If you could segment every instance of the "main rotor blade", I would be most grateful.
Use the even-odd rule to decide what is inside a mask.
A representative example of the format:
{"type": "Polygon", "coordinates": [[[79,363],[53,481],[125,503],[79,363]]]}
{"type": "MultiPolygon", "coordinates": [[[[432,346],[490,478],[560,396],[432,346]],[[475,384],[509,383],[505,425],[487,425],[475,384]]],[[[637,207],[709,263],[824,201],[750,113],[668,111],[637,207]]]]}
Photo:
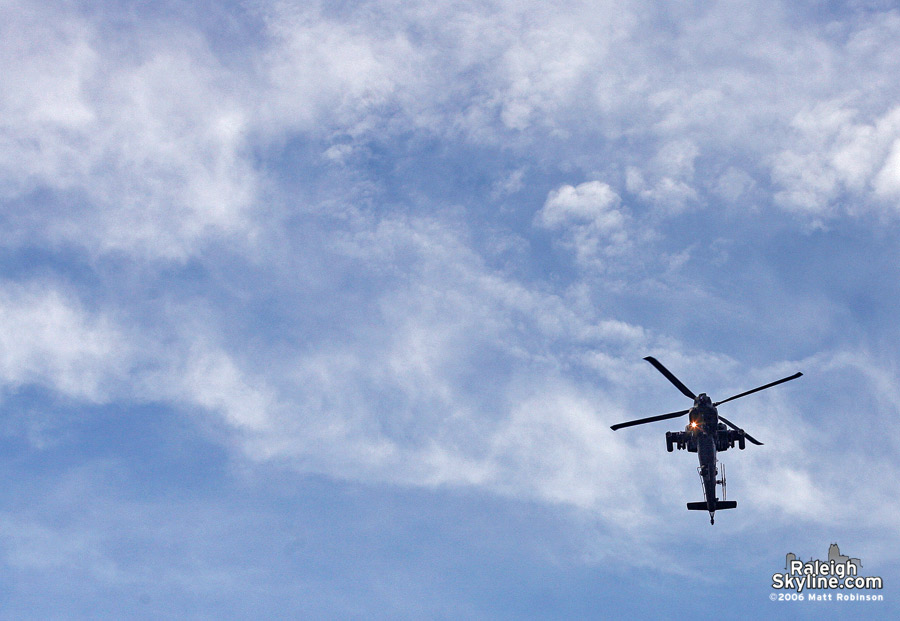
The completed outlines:
{"type": "Polygon", "coordinates": [[[681,411],[639,419],[621,423],[611,426],[612,431],[627,427],[662,420],[674,418],[687,414],[690,410],[683,410],[681,411]]]}
{"type": "Polygon", "coordinates": [[[730,397],[721,401],[714,403],[714,407],[719,405],[748,395],[774,386],[785,382],[793,380],[802,376],[801,371],[791,376],[786,377],[776,381],[730,397]]]}
{"type": "Polygon", "coordinates": [[[650,356],[643,358],[650,363],[685,395],[692,399],[696,399],[696,396],[676,377],[657,360],[650,356]]]}
{"type": "MultiPolygon", "coordinates": [[[[738,427],[734,424],[720,415],[718,417],[721,421],[725,423],[734,429],[740,431],[744,431],[738,427]]],[[[750,441],[750,442],[759,446],[763,446],[763,443],[757,440],[745,432],[744,433],[745,438],[750,441]]]]}

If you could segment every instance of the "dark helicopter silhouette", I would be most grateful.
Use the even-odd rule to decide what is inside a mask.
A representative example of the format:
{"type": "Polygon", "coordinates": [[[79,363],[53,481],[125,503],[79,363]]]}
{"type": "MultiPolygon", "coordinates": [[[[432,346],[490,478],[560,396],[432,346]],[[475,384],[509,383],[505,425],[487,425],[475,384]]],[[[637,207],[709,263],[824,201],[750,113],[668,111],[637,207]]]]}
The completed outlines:
{"type": "Polygon", "coordinates": [[[717,479],[719,472],[716,451],[724,451],[735,446],[736,441],[741,450],[745,450],[745,440],[760,446],[763,444],[730,421],[718,414],[717,407],[722,404],[777,385],[801,377],[801,372],[795,374],[714,403],[705,393],[695,395],[655,358],[649,356],[644,358],[650,363],[686,396],[694,400],[694,405],[689,409],[612,425],[611,430],[652,422],[674,418],[689,414],[689,422],[684,431],[666,433],[667,451],[672,452],[674,447],[691,452],[697,452],[700,465],[698,469],[703,485],[705,501],[687,503],[688,510],[707,510],[713,525],[715,510],[736,508],[736,501],[725,501],[726,484],[723,464],[721,479],[717,479]],[[722,485],[723,498],[719,500],[716,495],[716,484],[722,485]]]}

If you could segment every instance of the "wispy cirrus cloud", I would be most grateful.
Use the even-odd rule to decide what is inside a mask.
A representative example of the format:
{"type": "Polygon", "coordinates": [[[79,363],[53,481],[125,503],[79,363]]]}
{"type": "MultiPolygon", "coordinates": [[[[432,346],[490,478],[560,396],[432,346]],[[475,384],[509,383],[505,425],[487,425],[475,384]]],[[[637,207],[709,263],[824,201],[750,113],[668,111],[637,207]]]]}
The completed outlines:
{"type": "Polygon", "coordinates": [[[132,356],[129,343],[109,318],[86,310],[72,296],[62,292],[50,282],[33,282],[26,285],[4,282],[0,288],[0,320],[4,327],[0,340],[0,377],[5,388],[14,390],[29,384],[42,385],[69,397],[91,401],[103,401],[109,398],[110,389],[123,378],[118,371],[132,356]]]}
{"type": "Polygon", "coordinates": [[[246,154],[247,107],[245,85],[219,63],[201,38],[177,25],[165,33],[133,24],[131,45],[127,45],[78,12],[67,8],[60,12],[28,3],[15,3],[6,8],[0,52],[11,86],[0,101],[2,108],[2,189],[7,201],[49,193],[52,198],[31,202],[29,210],[9,216],[7,238],[21,244],[41,237],[46,243],[85,247],[100,253],[123,252],[181,260],[210,232],[244,238],[253,231],[247,210],[257,194],[257,174],[246,154]]]}
{"type": "MultiPolygon", "coordinates": [[[[747,389],[797,369],[882,395],[896,376],[892,354],[871,355],[838,328],[860,322],[875,335],[891,333],[842,292],[851,276],[825,267],[829,283],[800,274],[809,237],[851,220],[873,237],[864,214],[881,213],[890,230],[897,187],[896,16],[861,12],[829,24],[768,3],[666,6],[649,3],[320,3],[266,2],[224,8],[235,21],[254,20],[251,35],[220,40],[187,14],[115,19],[115,8],[96,13],[71,5],[59,11],[21,0],[3,8],[0,51],[7,87],[0,95],[0,168],[6,279],[0,283],[0,378],[9,393],[35,385],[84,405],[166,408],[226,449],[237,468],[325,474],[328,479],[442,490],[461,488],[571,512],[594,524],[591,536],[610,543],[596,558],[667,546],[683,532],[683,500],[697,500],[693,456],[665,454],[661,427],[612,433],[608,424],[688,406],[640,357],[652,352],[698,390],[747,389]]],[[[798,389],[737,404],[727,415],[767,442],[765,449],[727,456],[743,511],[734,521],[750,539],[769,527],[833,528],[859,505],[879,505],[866,519],[867,529],[894,527],[893,489],[841,475],[841,466],[817,461],[824,451],[852,460],[838,433],[853,387],[798,389]]],[[[78,551],[76,533],[8,513],[0,525],[12,537],[7,562],[59,567],[78,551]],[[75,542],[45,556],[61,539],[75,542]]],[[[886,477],[892,472],[891,443],[866,436],[886,477]]],[[[861,400],[890,431],[890,396],[861,400]]],[[[89,537],[83,546],[102,569],[105,557],[89,537]]],[[[863,251],[834,259],[865,261],[863,251]]]]}

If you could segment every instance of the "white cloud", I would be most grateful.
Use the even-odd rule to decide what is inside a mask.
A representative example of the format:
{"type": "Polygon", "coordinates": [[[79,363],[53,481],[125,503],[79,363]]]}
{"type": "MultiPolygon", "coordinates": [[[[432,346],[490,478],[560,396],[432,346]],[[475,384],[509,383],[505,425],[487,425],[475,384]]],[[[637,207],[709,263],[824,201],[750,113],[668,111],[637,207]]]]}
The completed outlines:
{"type": "Polygon", "coordinates": [[[122,378],[132,353],[130,344],[109,319],[87,311],[75,300],[48,283],[17,284],[5,282],[0,289],[0,322],[4,326],[0,336],[0,379],[7,388],[15,389],[25,384],[39,384],[68,396],[91,401],[105,401],[111,388],[122,378]]]}
{"type": "Polygon", "coordinates": [[[896,158],[891,148],[900,138],[900,108],[895,108],[868,122],[859,120],[860,112],[837,102],[827,102],[796,116],[794,126],[798,136],[798,146],[778,153],[773,162],[773,178],[782,189],[776,194],[776,199],[788,208],[801,210],[817,217],[832,216],[841,211],[853,214],[880,207],[883,201],[896,198],[895,178],[896,158]],[[836,203],[845,192],[854,199],[853,204],[842,206],[836,203]]]}
{"type": "Polygon", "coordinates": [[[524,185],[523,179],[526,172],[523,167],[513,171],[503,178],[495,182],[492,188],[491,195],[495,200],[500,199],[518,192],[523,189],[524,185]]]}
{"type": "Polygon", "coordinates": [[[599,181],[590,181],[577,186],[565,185],[550,192],[544,205],[537,213],[534,220],[537,225],[552,230],[562,230],[566,244],[573,248],[578,262],[585,265],[602,266],[608,257],[623,253],[631,245],[628,230],[628,213],[621,205],[621,199],[609,185],[599,181]]]}
{"type": "Polygon", "coordinates": [[[875,192],[877,196],[888,199],[896,199],[900,198],[900,138],[896,138],[893,143],[890,152],[885,160],[883,165],[875,177],[873,183],[875,192]]]}
{"type": "Polygon", "coordinates": [[[404,91],[415,84],[422,70],[419,50],[414,49],[401,30],[383,28],[376,22],[345,22],[328,17],[322,9],[313,5],[290,6],[281,2],[267,12],[267,22],[273,42],[263,53],[265,81],[258,85],[266,90],[261,99],[260,119],[263,129],[269,128],[276,134],[291,130],[310,131],[323,121],[328,129],[356,134],[372,130],[384,120],[378,118],[380,107],[416,94],[404,91]]]}
{"type": "Polygon", "coordinates": [[[620,198],[608,184],[597,181],[583,183],[576,187],[565,185],[550,193],[543,207],[535,217],[541,225],[551,229],[575,223],[580,224],[591,224],[602,230],[622,229],[622,216],[616,209],[620,202],[620,198]]]}
{"type": "Polygon", "coordinates": [[[252,381],[247,373],[238,368],[233,359],[220,349],[194,343],[184,363],[184,371],[179,389],[173,378],[169,378],[175,397],[213,412],[221,414],[227,424],[235,428],[253,433],[267,428],[269,419],[277,405],[275,398],[262,380],[252,381]]]}
{"type": "MultiPolygon", "coordinates": [[[[326,140],[331,136],[387,141],[414,131],[466,143],[501,145],[517,154],[564,153],[559,167],[587,171],[603,168],[603,178],[628,177],[623,188],[667,214],[704,204],[707,190],[722,193],[724,186],[709,181],[727,168],[743,187],[761,187],[768,166],[777,185],[776,203],[818,221],[843,212],[835,206],[845,188],[860,200],[892,204],[897,192],[896,121],[889,87],[877,97],[873,86],[892,68],[898,19],[862,21],[848,28],[846,47],[837,44],[827,29],[803,31],[801,39],[785,15],[755,5],[737,13],[725,3],[701,12],[680,12],[684,28],[642,36],[657,17],[653,8],[638,3],[603,7],[585,3],[551,9],[540,3],[364,6],[357,11],[330,11],[319,5],[282,2],[256,5],[267,35],[241,51],[247,62],[225,64],[192,26],[173,20],[158,28],[132,21],[122,26],[135,44],[123,51],[98,17],[22,1],[5,4],[0,58],[9,87],[0,97],[0,189],[8,200],[50,189],[57,207],[37,207],[15,217],[6,243],[21,244],[38,236],[59,244],[87,247],[94,253],[118,252],[180,260],[199,252],[208,240],[252,241],[277,219],[263,201],[267,188],[251,150],[275,148],[291,138],[326,140]],[[843,86],[829,79],[838,74],[849,78],[843,86]],[[585,138],[585,145],[573,149],[572,137],[585,138]],[[755,19],[767,16],[764,29],[755,19]]],[[[584,258],[599,255],[598,238],[584,230],[573,243],[584,258]]],[[[330,159],[346,163],[347,146],[343,142],[322,148],[330,159]]]]}
{"type": "MultiPolygon", "coordinates": [[[[70,298],[34,287],[12,288],[3,301],[3,317],[19,340],[5,340],[4,381],[11,387],[35,381],[80,399],[159,401],[218,420],[235,446],[251,459],[288,463],[299,469],[362,481],[383,481],[420,486],[472,486],[515,497],[567,505],[598,514],[610,528],[633,529],[651,524],[660,538],[670,531],[659,522],[658,488],[692,489],[692,467],[674,468],[657,435],[611,433],[607,425],[636,416],[631,402],[649,380],[654,387],[665,381],[638,358],[654,352],[690,384],[682,369],[713,379],[733,375],[736,361],[699,350],[685,356],[680,346],[654,336],[639,326],[603,316],[575,291],[570,299],[534,290],[490,271],[453,228],[434,221],[401,219],[359,232],[340,251],[364,256],[373,274],[385,268],[401,250],[408,258],[403,287],[379,290],[377,312],[351,339],[340,342],[314,341],[309,349],[266,361],[263,366],[217,336],[216,314],[184,307],[170,316],[173,324],[160,334],[140,334],[136,326],[125,329],[84,310],[70,298]],[[589,386],[598,377],[630,390],[628,400],[615,388],[605,393],[589,386]],[[566,379],[588,371],[589,382],[566,379]]],[[[797,414],[763,408],[763,416],[748,417],[739,410],[725,414],[771,445],[765,453],[741,455],[735,475],[747,501],[761,511],[775,507],[787,519],[821,520],[815,510],[846,494],[844,488],[821,487],[824,471],[811,460],[818,437],[806,431],[797,414]],[[793,484],[805,484],[805,501],[782,501],[793,484]],[[752,472],[788,469],[759,487],[752,472]],[[793,430],[784,444],[785,424],[793,430]]],[[[760,384],[788,372],[780,367],[755,374],[760,384]]],[[[593,213],[590,208],[576,204],[575,216],[593,213]]]]}
{"type": "MultiPolygon", "coordinates": [[[[0,95],[0,190],[8,206],[46,189],[55,197],[23,214],[10,213],[6,244],[60,244],[89,249],[91,256],[124,253],[137,264],[135,282],[150,271],[167,284],[154,260],[197,256],[208,241],[265,239],[262,258],[248,252],[235,266],[202,256],[218,269],[198,295],[228,293],[224,307],[196,313],[184,291],[174,290],[154,332],[120,308],[141,300],[115,300],[94,312],[54,287],[9,285],[0,296],[0,318],[8,328],[0,340],[0,378],[9,390],[34,382],[80,400],[140,403],[155,400],[220,423],[243,454],[337,477],[425,486],[456,485],[579,508],[634,538],[662,539],[674,530],[657,496],[659,488],[698,491],[692,466],[674,465],[657,435],[611,433],[606,425],[629,417],[643,391],[664,381],[639,361],[646,353],[721,381],[739,365],[728,356],[677,342],[678,326],[660,333],[627,315],[646,300],[646,283],[629,280],[614,293],[603,271],[632,261],[630,250],[687,207],[715,207],[706,192],[744,206],[761,197],[810,219],[837,218],[890,203],[900,191],[898,115],[892,89],[863,107],[867,78],[894,75],[865,65],[870,58],[891,66],[891,28],[856,33],[846,51],[823,30],[796,31],[780,13],[761,21],[762,5],[738,12],[726,3],[676,16],[681,27],[646,36],[659,17],[642,4],[548,6],[541,3],[359,5],[359,11],[284,3],[263,6],[267,37],[248,46],[246,64],[227,65],[191,27],[175,24],[166,32],[146,32],[139,23],[122,26],[137,43],[124,55],[91,17],[20,2],[5,11],[0,52],[10,87],[0,95]],[[463,151],[475,145],[489,153],[463,165],[500,181],[478,190],[529,215],[552,187],[530,224],[552,232],[591,274],[559,287],[543,274],[531,280],[490,267],[472,239],[490,217],[484,196],[463,195],[460,217],[442,217],[451,202],[380,178],[422,136],[463,151]],[[318,179],[321,213],[337,217],[290,222],[262,199],[289,170],[262,171],[252,151],[275,152],[288,143],[311,146],[346,177],[318,179]],[[279,294],[279,328],[233,319],[230,300],[252,298],[245,308],[264,307],[279,294]],[[288,328],[283,349],[262,361],[250,332],[288,328]],[[375,166],[354,162],[368,141],[385,152],[375,166]],[[859,209],[838,206],[844,192],[859,199],[859,209]],[[324,329],[303,314],[315,305],[324,329]],[[605,179],[560,185],[572,177],[605,179]]],[[[817,467],[811,460],[823,441],[798,414],[773,406],[746,427],[764,440],[790,433],[781,449],[744,460],[746,493],[760,511],[813,522],[850,488],[821,482],[836,471],[817,467]]],[[[691,253],[680,246],[646,256],[671,257],[684,268],[691,253]]],[[[39,549],[54,538],[38,530],[24,547],[39,549]]],[[[893,376],[882,369],[871,381],[883,388],[893,376]]],[[[885,498],[869,485],[854,499],[885,498]]],[[[677,283],[691,293],[705,284],[677,283]]],[[[299,198],[284,211],[304,210],[299,198]]]]}
{"type": "Polygon", "coordinates": [[[12,220],[21,227],[6,238],[17,243],[31,243],[36,237],[97,252],[122,251],[148,257],[185,258],[209,235],[245,238],[253,231],[245,212],[256,195],[258,181],[244,150],[247,124],[246,79],[236,79],[220,66],[202,40],[176,26],[162,34],[151,29],[132,31],[136,42],[125,54],[90,21],[71,11],[23,3],[4,8],[0,58],[15,88],[5,89],[0,104],[0,191],[7,201],[37,191],[53,191],[56,205],[38,206],[12,220]]]}
{"type": "MultiPolygon", "coordinates": [[[[104,404],[121,400],[133,403],[167,401],[189,409],[199,408],[221,417],[225,425],[249,436],[270,430],[269,419],[281,407],[266,379],[257,377],[232,354],[210,340],[203,329],[179,334],[191,321],[176,314],[171,318],[176,325],[150,332],[103,312],[86,309],[78,299],[51,281],[36,281],[24,284],[5,282],[0,290],[0,320],[5,328],[0,333],[0,384],[5,391],[15,391],[25,386],[36,384],[73,400],[104,404]]],[[[34,425],[52,428],[57,422],[43,417],[25,425],[37,444],[45,444],[42,436],[47,429],[33,429],[34,425]]]]}

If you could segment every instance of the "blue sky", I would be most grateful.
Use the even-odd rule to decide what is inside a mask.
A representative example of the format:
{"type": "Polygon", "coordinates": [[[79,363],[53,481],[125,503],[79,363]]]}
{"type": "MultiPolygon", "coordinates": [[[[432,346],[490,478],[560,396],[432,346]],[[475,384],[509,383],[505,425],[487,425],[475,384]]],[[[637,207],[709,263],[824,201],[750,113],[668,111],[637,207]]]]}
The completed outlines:
{"type": "Polygon", "coordinates": [[[0,616],[7,618],[562,618],[673,617],[700,605],[724,618],[843,617],[841,605],[769,602],[771,578],[789,553],[820,559],[833,541],[884,580],[885,601],[855,607],[869,618],[897,617],[900,498],[897,279],[900,250],[900,14],[885,2],[446,2],[6,2],[0,3],[0,400],[0,616]],[[720,513],[715,527],[684,503],[702,499],[694,455],[665,452],[666,422],[612,432],[612,423],[689,407],[683,396],[641,358],[654,354],[691,388],[718,399],[802,370],[803,379],[723,406],[723,413],[766,444],[723,454],[738,510],[720,513]]]}

